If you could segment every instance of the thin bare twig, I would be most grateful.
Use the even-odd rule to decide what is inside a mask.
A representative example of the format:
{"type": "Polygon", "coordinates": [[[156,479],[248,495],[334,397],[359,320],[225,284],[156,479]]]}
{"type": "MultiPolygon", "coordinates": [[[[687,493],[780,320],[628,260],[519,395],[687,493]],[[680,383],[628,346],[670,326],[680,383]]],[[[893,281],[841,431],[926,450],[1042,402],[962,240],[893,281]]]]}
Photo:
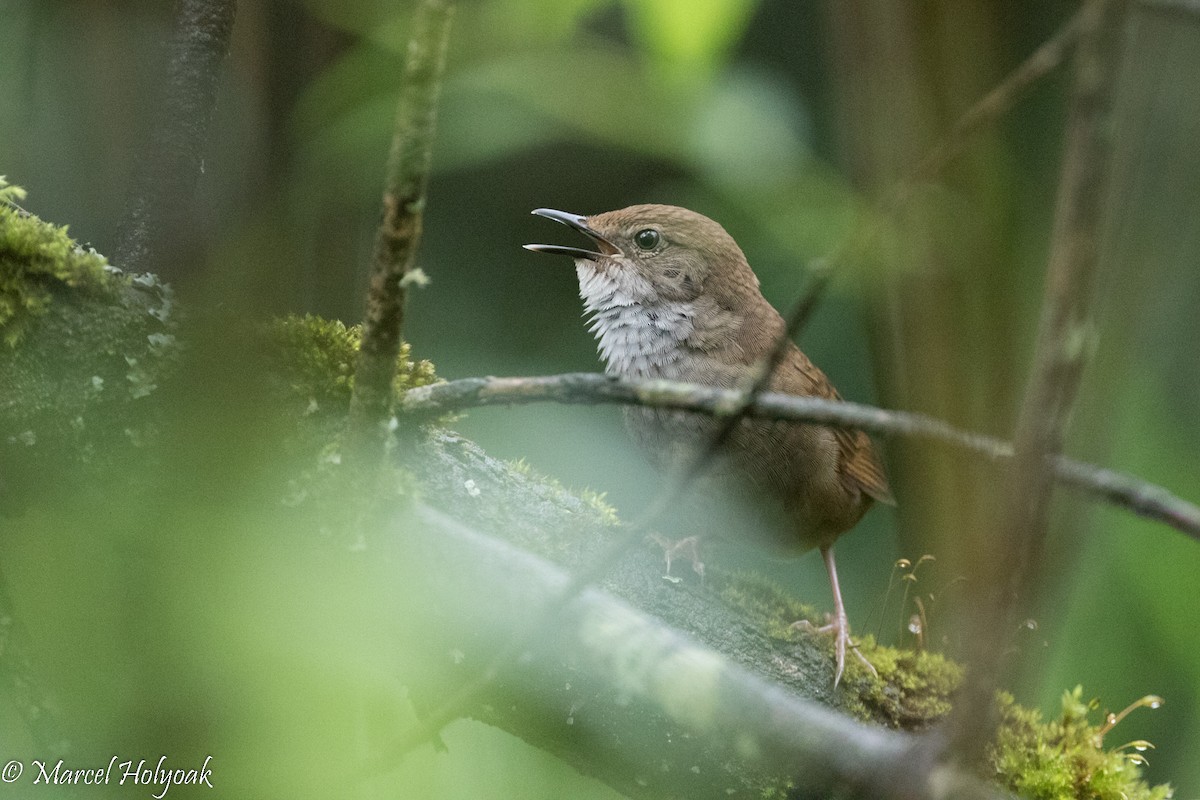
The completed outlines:
{"type": "MultiPolygon", "coordinates": [[[[742,396],[736,391],[670,381],[635,381],[594,373],[574,373],[561,375],[511,378],[470,378],[412,389],[401,400],[400,411],[407,414],[432,415],[451,413],[475,407],[553,402],[569,404],[630,404],[722,415],[737,408],[742,396]]],[[[898,436],[924,439],[981,454],[991,460],[1010,460],[1014,455],[1012,445],[999,439],[957,429],[946,422],[920,414],[886,410],[855,403],[764,392],[747,406],[745,416],[856,428],[881,436],[898,436]]],[[[1049,458],[1055,480],[1074,489],[1172,527],[1200,541],[1200,508],[1159,486],[1130,475],[1061,456],[1049,458]]]]}
{"type": "Polygon", "coordinates": [[[933,179],[964,151],[969,141],[1008,112],[1028,89],[1059,66],[1078,38],[1080,26],[1078,12],[1003,80],[959,117],[946,135],[929,150],[916,167],[894,185],[877,204],[875,212],[866,218],[852,236],[825,258],[815,261],[810,269],[811,285],[798,307],[804,316],[796,323],[789,326],[793,338],[798,334],[826,291],[837,267],[855,261],[868,251],[883,230],[886,217],[908,202],[919,185],[933,179]]]}
{"type": "Polygon", "coordinates": [[[385,180],[380,221],[375,242],[351,411],[352,451],[365,456],[362,463],[371,464],[370,454],[381,454],[386,437],[386,424],[394,401],[393,387],[403,325],[407,283],[420,241],[426,189],[428,183],[438,101],[444,72],[454,3],[450,0],[422,0],[415,12],[385,180]]]}
{"type": "MultiPolygon", "coordinates": [[[[999,83],[958,118],[947,133],[928,151],[915,168],[891,187],[878,202],[874,213],[866,217],[852,236],[825,258],[815,261],[811,271],[812,284],[802,301],[804,319],[808,319],[826,291],[837,267],[861,259],[882,232],[887,217],[910,201],[913,193],[922,183],[932,180],[963,152],[970,140],[1005,115],[1033,85],[1059,67],[1079,38],[1080,14],[1076,13],[1064,23],[1054,35],[1039,47],[999,83]]],[[[804,327],[802,321],[792,326],[794,336],[804,327]]]]}
{"type": "MultiPolygon", "coordinates": [[[[1079,35],[1080,21],[1077,13],[1002,82],[969,109],[952,127],[950,131],[922,160],[916,169],[897,184],[893,191],[881,205],[881,211],[887,211],[903,203],[917,183],[931,178],[962,152],[968,140],[1006,113],[1029,87],[1058,66],[1079,35]]],[[[816,261],[810,279],[810,285],[787,315],[785,332],[780,336],[770,354],[758,365],[747,383],[748,387],[738,408],[731,409],[724,424],[697,456],[692,467],[683,471],[684,483],[691,479],[723,444],[759,394],[763,392],[787,347],[811,317],[838,266],[867,247],[879,232],[879,226],[869,223],[853,237],[848,246],[840,247],[827,258],[816,261]]]]}
{"type": "Polygon", "coordinates": [[[983,747],[990,719],[991,697],[1003,671],[1009,638],[995,632],[1016,629],[1012,622],[1019,600],[1037,585],[1038,569],[1048,528],[1048,513],[1054,478],[1053,460],[1061,451],[1082,374],[1091,356],[1095,336],[1091,308],[1112,161],[1109,121],[1118,75],[1128,0],[1090,0],[1081,11],[1080,43],[1076,54],[1063,161],[1038,337],[1029,381],[1018,418],[1007,503],[983,562],[994,577],[990,597],[974,605],[972,675],[956,708],[952,728],[957,745],[969,759],[983,747]]]}
{"type": "Polygon", "coordinates": [[[833,267],[856,259],[868,250],[883,230],[887,217],[909,202],[920,185],[934,179],[955,159],[963,153],[970,140],[996,122],[1009,111],[1033,85],[1059,67],[1079,38],[1081,12],[1077,12],[998,84],[970,107],[957,119],[946,134],[930,148],[918,164],[888,190],[877,203],[876,213],[870,215],[853,236],[827,259],[827,269],[832,273],[833,267]]]}
{"type": "MultiPolygon", "coordinates": [[[[709,440],[695,452],[690,460],[674,473],[670,482],[631,527],[636,531],[649,528],[661,513],[672,506],[690,483],[701,473],[765,390],[788,345],[809,320],[831,279],[836,267],[867,246],[879,231],[878,226],[868,223],[847,245],[839,248],[827,258],[817,261],[810,279],[810,285],[785,317],[785,328],[770,353],[753,368],[745,383],[744,389],[730,407],[716,412],[722,421],[709,440]]],[[[924,169],[901,182],[883,206],[885,210],[906,200],[908,189],[919,179],[926,179],[942,168],[962,150],[959,138],[973,135],[1010,108],[1022,91],[1061,60],[1061,54],[1076,37],[1076,22],[1072,19],[1052,40],[1018,68],[1017,72],[970,110],[966,118],[954,126],[948,137],[922,162],[924,169]]],[[[580,588],[599,576],[619,554],[619,548],[615,547],[580,579],[580,588]]]]}
{"type": "Polygon", "coordinates": [[[962,153],[968,140],[992,124],[1009,111],[1031,86],[1060,66],[1072,47],[1078,40],[1081,28],[1081,12],[1077,12],[1003,80],[957,119],[947,135],[930,150],[902,183],[900,187],[911,187],[920,182],[929,180],[944,169],[948,163],[962,153]]]}
{"type": "Polygon", "coordinates": [[[236,0],[179,0],[175,31],[166,53],[166,76],[146,158],[140,160],[125,215],[119,227],[113,262],[128,272],[155,271],[165,256],[164,249],[173,245],[175,237],[182,231],[201,170],[205,139],[216,101],[221,65],[229,50],[236,9],[236,0]]]}

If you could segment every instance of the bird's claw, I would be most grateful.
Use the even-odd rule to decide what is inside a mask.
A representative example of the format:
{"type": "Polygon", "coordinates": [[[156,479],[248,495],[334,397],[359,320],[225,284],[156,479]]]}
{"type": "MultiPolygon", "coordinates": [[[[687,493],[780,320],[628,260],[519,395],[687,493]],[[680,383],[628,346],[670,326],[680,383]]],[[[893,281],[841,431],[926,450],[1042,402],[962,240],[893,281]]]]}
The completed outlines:
{"type": "Polygon", "coordinates": [[[665,579],[677,581],[671,574],[672,563],[675,556],[680,555],[687,557],[690,561],[693,571],[700,577],[702,584],[705,576],[705,567],[699,556],[698,537],[692,536],[673,541],[658,534],[652,534],[653,540],[663,549],[666,566],[665,579]]]}
{"type": "Polygon", "coordinates": [[[819,634],[833,634],[835,638],[835,646],[836,666],[833,687],[837,687],[844,672],[846,652],[847,648],[853,651],[862,664],[874,675],[878,678],[878,672],[857,646],[850,638],[848,619],[843,615],[833,619],[825,625],[817,626],[806,619],[795,622],[789,628],[819,634]]]}

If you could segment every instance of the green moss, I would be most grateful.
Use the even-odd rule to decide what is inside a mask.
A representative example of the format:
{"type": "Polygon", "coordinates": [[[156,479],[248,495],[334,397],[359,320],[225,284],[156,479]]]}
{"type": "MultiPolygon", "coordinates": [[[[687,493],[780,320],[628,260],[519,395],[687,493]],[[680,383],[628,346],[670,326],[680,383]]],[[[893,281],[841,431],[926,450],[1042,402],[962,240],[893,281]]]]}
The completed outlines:
{"type": "Polygon", "coordinates": [[[1112,725],[1092,722],[1090,718],[1099,705],[1095,700],[1085,703],[1082,699],[1082,687],[1063,694],[1061,717],[1044,722],[1039,711],[1022,708],[1007,693],[1000,693],[997,700],[1001,724],[997,739],[988,752],[989,767],[996,782],[1030,800],[1162,800],[1173,796],[1170,785],[1148,786],[1142,778],[1140,765],[1145,762],[1136,747],[1148,748],[1149,744],[1140,742],[1109,749],[1104,748],[1104,735],[1112,725]]]}
{"type": "Polygon", "coordinates": [[[740,571],[728,573],[717,570],[708,570],[708,584],[713,587],[723,602],[737,610],[773,638],[786,640],[795,636],[792,626],[796,621],[806,619],[812,621],[817,619],[816,610],[811,606],[801,603],[788,595],[776,584],[756,573],[740,571]]]}
{"type": "Polygon", "coordinates": [[[789,778],[780,778],[777,783],[764,788],[760,792],[759,797],[763,800],[785,800],[794,796],[795,785],[793,780],[789,778]]]}
{"type": "MultiPolygon", "coordinates": [[[[418,485],[411,472],[390,460],[366,481],[361,471],[347,468],[343,458],[349,405],[352,397],[362,327],[310,315],[291,315],[270,321],[263,329],[269,373],[285,404],[297,414],[299,423],[281,443],[281,453],[296,465],[284,491],[284,505],[297,513],[297,525],[312,526],[333,537],[361,536],[366,508],[403,504],[414,496],[418,485]]],[[[402,342],[397,361],[397,373],[394,384],[397,393],[437,380],[431,362],[411,359],[409,345],[402,342]]],[[[361,544],[348,539],[352,547],[361,544]]]]}
{"type": "MultiPolygon", "coordinates": [[[[1062,717],[1044,723],[1039,712],[1020,707],[1008,694],[998,693],[1000,723],[995,743],[990,747],[984,772],[1001,786],[1031,800],[1167,800],[1173,790],[1167,785],[1148,787],[1141,775],[1143,741],[1105,750],[1103,738],[1114,722],[1094,723],[1089,718],[1097,703],[1083,703],[1081,688],[1064,694],[1062,717]]],[[[868,721],[908,731],[920,731],[945,718],[953,707],[954,695],[964,680],[964,667],[940,654],[879,646],[870,635],[858,640],[860,650],[878,672],[877,676],[849,654],[839,697],[845,709],[868,721]]],[[[723,573],[712,569],[708,582],[724,601],[772,637],[786,639],[796,636],[791,626],[798,619],[817,621],[815,610],[796,601],[771,582],[753,573],[723,573]]],[[[1154,698],[1145,698],[1140,705],[1153,705],[1154,698]]]]}
{"type": "Polygon", "coordinates": [[[0,189],[0,372],[5,384],[0,396],[0,461],[7,463],[0,512],[63,496],[78,498],[88,491],[120,492],[134,480],[134,466],[147,461],[146,443],[154,440],[163,420],[160,388],[177,369],[179,358],[171,289],[151,275],[128,275],[108,266],[102,256],[78,246],[62,227],[49,224],[12,205],[23,194],[6,185],[0,189]]]}
{"type": "Polygon", "coordinates": [[[103,256],[80,247],[67,234],[67,229],[43,221],[11,204],[24,194],[0,180],[0,349],[0,373],[5,375],[6,391],[0,401],[0,430],[28,430],[43,449],[51,445],[64,445],[85,458],[102,445],[98,437],[135,439],[149,422],[144,406],[176,361],[171,289],[151,275],[128,275],[108,266],[103,256]]]}
{"type": "Polygon", "coordinates": [[[846,684],[853,695],[849,708],[864,718],[880,722],[890,727],[913,731],[926,728],[946,715],[952,708],[951,697],[963,680],[963,669],[959,664],[937,653],[899,649],[876,644],[874,638],[868,635],[859,642],[860,650],[875,668],[878,674],[873,674],[855,658],[847,658],[846,684]]]}
{"type": "MultiPolygon", "coordinates": [[[[1020,707],[1009,694],[998,694],[1000,725],[995,744],[989,750],[986,771],[998,784],[1032,800],[1167,800],[1172,791],[1169,785],[1149,787],[1141,777],[1142,754],[1148,743],[1136,742],[1110,749],[1104,747],[1104,736],[1114,723],[1099,724],[1090,719],[1098,703],[1083,703],[1081,688],[1064,694],[1062,717],[1044,723],[1039,712],[1020,707]]],[[[868,635],[858,642],[861,651],[879,673],[874,675],[853,656],[847,658],[842,697],[848,710],[867,720],[909,731],[923,730],[945,717],[952,709],[954,695],[965,677],[962,666],[940,654],[880,646],[868,635]]],[[[791,638],[793,620],[817,621],[814,610],[787,596],[781,589],[757,575],[744,573],[723,574],[714,571],[709,580],[722,599],[775,638],[791,638]]],[[[1140,704],[1153,705],[1151,697],[1140,704]]]]}
{"type": "MultiPolygon", "coordinates": [[[[361,335],[361,326],[348,327],[338,320],[328,320],[312,315],[290,315],[269,323],[268,335],[279,360],[279,374],[291,394],[312,409],[345,410],[351,397],[361,335]]],[[[436,377],[432,363],[424,360],[412,361],[409,343],[402,342],[397,364],[396,393],[434,382],[436,377]]]]}
{"type": "Polygon", "coordinates": [[[516,474],[525,477],[533,477],[534,473],[532,466],[523,458],[513,460],[505,460],[505,464],[516,474]]]}
{"type": "Polygon", "coordinates": [[[620,524],[620,518],[617,509],[606,501],[607,493],[597,491],[587,488],[579,490],[567,487],[553,477],[539,472],[523,458],[515,460],[505,460],[505,464],[515,475],[544,484],[551,490],[562,492],[576,496],[597,513],[602,524],[612,526],[620,524]]]}
{"type": "Polygon", "coordinates": [[[106,268],[106,260],[92,250],[85,250],[69,237],[67,228],[50,225],[19,209],[14,202],[25,198],[25,191],[9,184],[0,176],[0,338],[10,347],[16,346],[26,334],[32,321],[45,313],[50,306],[56,289],[63,288],[97,294],[110,293],[117,288],[117,280],[106,268]]]}
{"type": "Polygon", "coordinates": [[[523,458],[515,460],[504,460],[504,464],[516,475],[529,480],[541,483],[554,491],[569,492],[571,491],[554,477],[541,472],[523,458]]]}
{"type": "Polygon", "coordinates": [[[606,502],[607,493],[599,492],[586,488],[578,492],[578,496],[590,507],[598,513],[601,521],[606,525],[617,525],[621,522],[615,507],[606,502]]]}

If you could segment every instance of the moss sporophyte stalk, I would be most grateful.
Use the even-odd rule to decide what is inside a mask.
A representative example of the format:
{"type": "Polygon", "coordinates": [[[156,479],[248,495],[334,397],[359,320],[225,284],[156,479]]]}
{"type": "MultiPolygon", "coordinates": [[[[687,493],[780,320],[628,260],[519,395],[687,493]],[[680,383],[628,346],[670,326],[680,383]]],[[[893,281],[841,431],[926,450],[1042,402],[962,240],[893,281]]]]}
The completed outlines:
{"type": "Polygon", "coordinates": [[[1099,800],[1167,800],[1174,792],[1168,784],[1150,787],[1142,778],[1141,768],[1147,762],[1142,753],[1154,746],[1139,739],[1106,750],[1104,739],[1119,720],[1136,707],[1157,707],[1162,700],[1154,696],[1143,698],[1118,714],[1107,714],[1103,722],[1092,721],[1100,704],[1096,700],[1084,701],[1082,686],[1063,693],[1060,717],[1043,722],[1040,712],[1019,707],[1011,695],[1002,692],[998,697],[1001,725],[995,742],[989,750],[989,759],[994,778],[1002,785],[1031,800],[1070,800],[1088,798],[1099,800]]]}

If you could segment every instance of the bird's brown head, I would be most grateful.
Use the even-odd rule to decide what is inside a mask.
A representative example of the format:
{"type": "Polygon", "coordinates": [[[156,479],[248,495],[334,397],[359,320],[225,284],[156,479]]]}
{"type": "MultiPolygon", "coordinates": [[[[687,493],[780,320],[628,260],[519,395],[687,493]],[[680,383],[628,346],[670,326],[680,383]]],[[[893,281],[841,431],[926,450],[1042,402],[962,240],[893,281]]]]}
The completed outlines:
{"type": "Polygon", "coordinates": [[[639,205],[586,217],[549,209],[538,209],[533,212],[569,226],[590,238],[594,249],[540,244],[524,246],[532,251],[571,256],[575,262],[581,294],[609,372],[619,375],[731,382],[728,365],[750,363],[777,333],[783,322],[759,292],[759,283],[736,242],[718,223],[696,212],[670,205],[639,205]]]}
{"type": "Polygon", "coordinates": [[[600,299],[594,295],[607,291],[619,292],[626,300],[650,306],[663,302],[687,302],[707,293],[720,303],[731,306],[748,293],[758,297],[758,282],[739,247],[720,224],[701,214],[677,206],[645,204],[585,217],[550,209],[538,209],[532,212],[570,226],[591,239],[595,249],[536,244],[524,246],[532,251],[568,255],[575,260],[585,301],[600,299]]]}

